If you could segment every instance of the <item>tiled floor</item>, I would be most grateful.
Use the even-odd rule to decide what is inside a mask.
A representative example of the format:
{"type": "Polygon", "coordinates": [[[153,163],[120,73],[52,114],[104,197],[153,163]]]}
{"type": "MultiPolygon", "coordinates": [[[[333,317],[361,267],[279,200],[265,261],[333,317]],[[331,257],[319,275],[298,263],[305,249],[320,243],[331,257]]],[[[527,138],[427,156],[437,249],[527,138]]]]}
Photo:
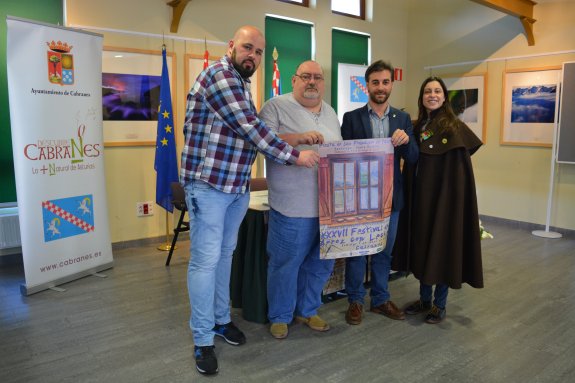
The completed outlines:
{"type": "MultiPolygon", "coordinates": [[[[343,318],[348,303],[342,299],[323,305],[319,313],[333,326],[328,333],[316,333],[301,325],[292,325],[288,339],[277,341],[268,334],[268,326],[244,321],[239,310],[233,310],[233,320],[247,334],[248,343],[236,348],[215,339],[221,372],[211,380],[219,382],[458,382],[575,382],[575,239],[567,237],[557,240],[536,238],[529,231],[498,223],[485,225],[496,238],[483,241],[485,288],[478,290],[468,287],[450,291],[446,320],[438,325],[426,325],[420,317],[409,317],[405,322],[395,321],[367,312],[360,326],[348,326],[343,318]]],[[[64,285],[66,292],[45,291],[26,297],[20,295],[19,286],[24,280],[22,265],[0,267],[0,382],[187,382],[207,379],[196,373],[192,356],[193,344],[188,325],[189,307],[186,284],[188,242],[181,241],[169,268],[164,266],[166,254],[156,250],[156,245],[114,251],[115,267],[105,272],[107,278],[87,277],[64,285]]],[[[412,276],[390,282],[392,298],[399,306],[417,298],[418,283],[412,276]]]]}

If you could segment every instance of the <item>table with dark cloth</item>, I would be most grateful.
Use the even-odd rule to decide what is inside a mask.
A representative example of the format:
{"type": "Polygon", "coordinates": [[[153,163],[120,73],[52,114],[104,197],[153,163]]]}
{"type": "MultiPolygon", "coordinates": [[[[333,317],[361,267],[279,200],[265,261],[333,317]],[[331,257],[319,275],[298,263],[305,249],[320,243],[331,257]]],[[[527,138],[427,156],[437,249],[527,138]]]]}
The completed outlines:
{"type": "MultiPolygon", "coordinates": [[[[250,206],[239,228],[237,245],[233,255],[230,285],[230,295],[232,308],[242,308],[242,316],[245,320],[263,324],[268,323],[267,312],[268,308],[267,299],[267,271],[268,259],[266,251],[268,214],[269,208],[267,204],[267,190],[250,192],[250,206]]],[[[323,300],[328,302],[342,297],[341,292],[344,288],[343,282],[345,265],[345,260],[341,259],[336,265],[326,287],[329,291],[324,290],[323,300]]]]}
{"type": "Polygon", "coordinates": [[[266,250],[268,213],[267,198],[267,191],[251,192],[250,206],[239,228],[237,246],[233,255],[230,286],[230,296],[233,308],[242,308],[242,317],[246,320],[258,323],[267,323],[267,257],[266,250]]]}

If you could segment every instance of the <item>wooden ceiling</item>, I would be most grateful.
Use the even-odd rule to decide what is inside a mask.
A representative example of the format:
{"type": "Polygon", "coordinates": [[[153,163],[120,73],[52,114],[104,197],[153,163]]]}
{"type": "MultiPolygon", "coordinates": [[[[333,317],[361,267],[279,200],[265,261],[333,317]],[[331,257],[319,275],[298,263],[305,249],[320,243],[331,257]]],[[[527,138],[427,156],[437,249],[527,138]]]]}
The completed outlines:
{"type": "Polygon", "coordinates": [[[172,7],[172,20],[170,28],[170,33],[177,33],[179,26],[180,20],[186,6],[192,0],[172,0],[167,3],[167,5],[172,7]]]}
{"type": "Polygon", "coordinates": [[[536,21],[533,17],[533,12],[536,2],[531,0],[470,0],[475,2],[497,10],[519,18],[524,28],[529,46],[535,45],[535,40],[533,32],[533,25],[536,21]]]}
{"type": "MultiPolygon", "coordinates": [[[[533,17],[533,12],[536,2],[531,0],[470,0],[477,3],[519,18],[523,26],[529,46],[535,45],[535,40],[533,30],[533,25],[536,21],[533,17]]],[[[170,28],[170,32],[177,33],[181,17],[187,5],[191,0],[172,0],[167,3],[168,6],[172,7],[173,13],[172,20],[170,28]]]]}

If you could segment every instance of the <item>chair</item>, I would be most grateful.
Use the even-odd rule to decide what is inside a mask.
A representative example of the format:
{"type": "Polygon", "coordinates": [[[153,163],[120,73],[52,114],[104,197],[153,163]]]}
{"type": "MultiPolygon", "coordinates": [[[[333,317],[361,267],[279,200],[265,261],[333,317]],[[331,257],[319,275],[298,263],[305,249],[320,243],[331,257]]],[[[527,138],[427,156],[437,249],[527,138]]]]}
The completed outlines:
{"type": "Polygon", "coordinates": [[[179,233],[189,231],[190,227],[189,221],[184,220],[186,212],[188,211],[185,199],[185,192],[183,186],[178,182],[172,182],[171,185],[172,197],[171,201],[175,209],[179,210],[180,214],[177,225],[174,229],[174,235],[169,252],[165,265],[169,266],[171,259],[177,240],[179,233]]]}
{"type": "MultiPolygon", "coordinates": [[[[172,203],[176,209],[180,211],[180,216],[177,225],[174,229],[174,235],[168,255],[165,265],[169,266],[179,233],[189,231],[190,229],[190,222],[184,220],[186,212],[188,211],[185,199],[185,192],[182,186],[179,182],[171,182],[172,199],[172,203]]],[[[250,182],[251,191],[256,191],[267,190],[267,183],[266,178],[253,178],[250,182]]]]}

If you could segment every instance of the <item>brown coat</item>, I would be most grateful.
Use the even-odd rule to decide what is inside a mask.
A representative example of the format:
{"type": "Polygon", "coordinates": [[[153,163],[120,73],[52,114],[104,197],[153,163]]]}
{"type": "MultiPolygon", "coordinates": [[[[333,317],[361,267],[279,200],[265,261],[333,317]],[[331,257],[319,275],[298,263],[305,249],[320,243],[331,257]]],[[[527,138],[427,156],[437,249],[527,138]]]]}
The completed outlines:
{"type": "MultiPolygon", "coordinates": [[[[470,156],[483,144],[462,121],[454,133],[437,133],[438,128],[433,120],[427,129],[436,133],[420,143],[420,156],[416,166],[407,166],[404,170],[406,205],[401,213],[392,266],[393,270],[409,271],[425,285],[446,284],[453,288],[460,288],[463,282],[477,288],[483,287],[483,278],[481,254],[479,220],[474,176],[470,156]]],[[[419,137],[419,128],[416,128],[416,137],[419,137]]]]}

